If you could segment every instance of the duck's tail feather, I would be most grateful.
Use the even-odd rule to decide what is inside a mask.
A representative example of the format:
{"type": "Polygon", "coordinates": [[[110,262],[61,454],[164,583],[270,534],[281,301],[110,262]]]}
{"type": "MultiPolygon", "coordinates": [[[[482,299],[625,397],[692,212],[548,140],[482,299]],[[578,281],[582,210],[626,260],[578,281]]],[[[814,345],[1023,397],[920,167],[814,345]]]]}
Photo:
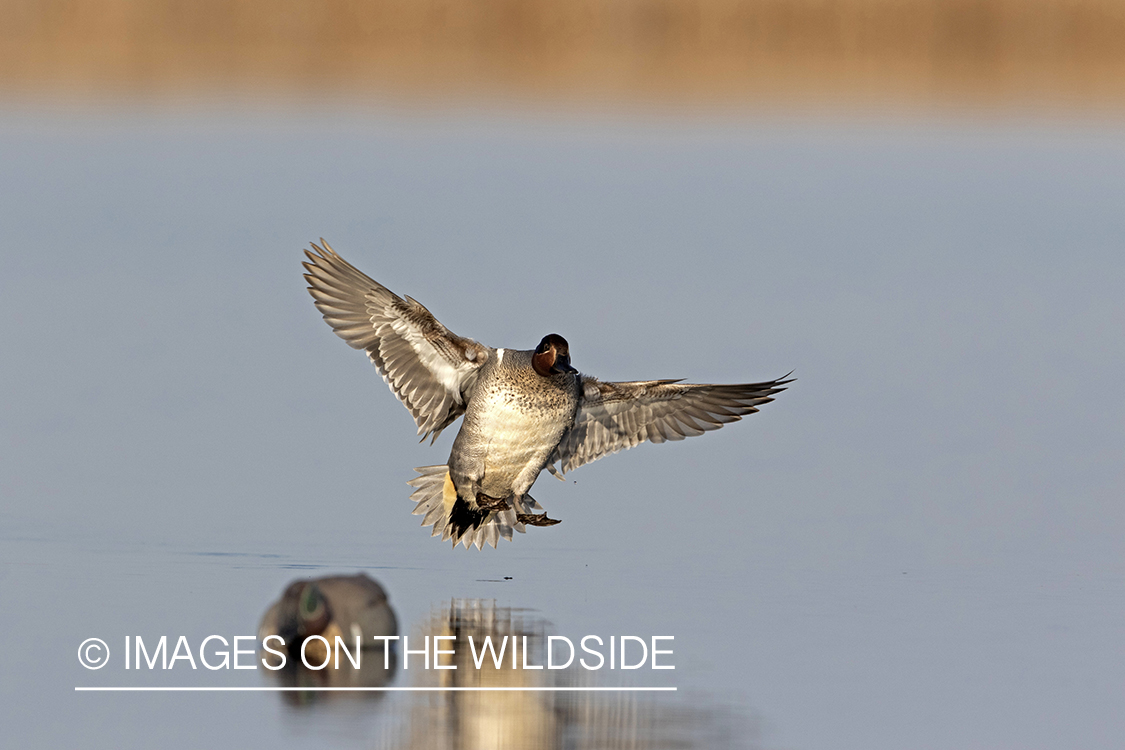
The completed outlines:
{"type": "Polygon", "coordinates": [[[417,504],[411,513],[423,516],[422,526],[432,526],[432,536],[440,536],[443,540],[452,539],[454,548],[461,543],[467,549],[475,544],[478,549],[489,543],[495,548],[501,536],[511,542],[513,530],[525,533],[525,525],[517,520],[517,514],[543,510],[528,494],[521,502],[512,497],[508,501],[514,506],[502,511],[489,511],[478,509],[458,496],[446,465],[417,467],[418,476],[407,483],[415,489],[410,498],[417,504]]]}

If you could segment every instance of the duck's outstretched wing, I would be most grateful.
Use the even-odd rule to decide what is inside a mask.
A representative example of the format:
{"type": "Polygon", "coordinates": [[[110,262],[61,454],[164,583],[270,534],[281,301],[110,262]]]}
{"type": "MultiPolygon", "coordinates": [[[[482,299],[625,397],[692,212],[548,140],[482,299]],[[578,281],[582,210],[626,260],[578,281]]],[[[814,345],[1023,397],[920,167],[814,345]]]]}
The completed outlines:
{"type": "Polygon", "coordinates": [[[548,460],[548,470],[558,475],[554,465],[558,461],[562,473],[605,456],[634,446],[647,440],[656,443],[699,435],[757,411],[757,407],[768,402],[792,380],[784,378],[762,383],[730,385],[688,384],[675,380],[623,382],[602,382],[593,377],[583,376],[583,389],[575,422],[548,460]]]}
{"type": "Polygon", "coordinates": [[[490,355],[490,349],[472,340],[458,336],[447,329],[422,305],[408,296],[401,298],[345,261],[322,239],[323,248],[313,243],[313,251],[306,250],[309,261],[304,263],[309,291],[325,320],[340,337],[354,348],[365,350],[395,394],[409,410],[418,425],[418,435],[434,437],[463,413],[481,367],[490,355]]]}

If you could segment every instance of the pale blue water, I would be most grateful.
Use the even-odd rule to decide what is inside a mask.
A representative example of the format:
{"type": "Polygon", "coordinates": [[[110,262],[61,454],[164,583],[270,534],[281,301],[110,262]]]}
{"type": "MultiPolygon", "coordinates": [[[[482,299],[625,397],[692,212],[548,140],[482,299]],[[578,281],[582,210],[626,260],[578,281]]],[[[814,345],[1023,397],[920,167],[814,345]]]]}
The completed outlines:
{"type": "Polygon", "coordinates": [[[334,747],[485,746],[458,722],[433,731],[434,712],[540,725],[552,715],[559,731],[537,745],[583,747],[582,732],[606,731],[600,746],[726,745],[777,748],[1115,748],[1125,732],[1120,703],[1125,677],[1124,459],[1125,130],[1118,124],[738,118],[709,120],[362,110],[330,105],[293,110],[65,108],[9,103],[0,115],[0,217],[5,249],[0,285],[0,447],[0,596],[6,604],[8,648],[0,664],[0,716],[14,747],[334,747]],[[410,418],[363,356],[333,337],[312,306],[300,276],[301,246],[322,236],[364,272],[426,304],[450,329],[492,345],[529,348],[551,330],[567,336],[577,368],[608,379],[675,377],[718,382],[765,380],[796,370],[793,387],[746,421],[680,444],[640,447],[575,471],[564,485],[544,475],[533,493],[561,523],[482,552],[451,551],[421,529],[408,501],[411,467],[444,461],[452,437],[418,446],[410,418]],[[674,684],[680,691],[512,707],[397,695],[296,707],[275,694],[75,694],[77,685],[268,685],[263,672],[124,671],[118,650],[105,670],[85,671],[75,659],[79,642],[95,635],[120,650],[125,636],[253,635],[260,615],[292,578],[362,571],[382,582],[406,633],[455,599],[494,600],[563,635],[675,635],[674,672],[637,671],[636,684],[674,684]]]}

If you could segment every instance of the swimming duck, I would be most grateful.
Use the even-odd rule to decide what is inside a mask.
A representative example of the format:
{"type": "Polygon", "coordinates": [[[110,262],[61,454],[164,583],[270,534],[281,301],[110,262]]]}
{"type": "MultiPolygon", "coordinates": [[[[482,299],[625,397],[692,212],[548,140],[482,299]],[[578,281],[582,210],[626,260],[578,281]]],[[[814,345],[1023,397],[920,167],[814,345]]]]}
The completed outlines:
{"type": "MultiPolygon", "coordinates": [[[[331,646],[339,635],[351,649],[353,640],[358,637],[363,648],[374,649],[382,644],[372,637],[398,635],[397,621],[384,589],[363,572],[350,576],[337,576],[295,580],[288,585],[281,598],[270,606],[259,624],[258,640],[263,643],[268,636],[281,636],[283,646],[273,643],[274,648],[284,648],[290,652],[290,662],[296,664],[302,643],[311,636],[320,635],[331,646]]],[[[311,640],[305,649],[311,663],[323,663],[327,654],[321,640],[311,640]]]]}
{"type": "Polygon", "coordinates": [[[381,585],[362,572],[349,576],[332,576],[292,581],[262,617],[258,631],[259,653],[267,674],[287,689],[281,694],[286,703],[303,706],[334,698],[348,696],[378,699],[380,692],[322,692],[317,688],[376,688],[385,686],[393,679],[397,667],[396,648],[382,636],[398,636],[397,618],[381,585]]]}
{"type": "Polygon", "coordinates": [[[559,334],[546,335],[534,350],[491,348],[452,333],[415,299],[398,296],[351,265],[323,241],[305,252],[308,290],[328,325],[351,347],[365,351],[392,390],[412,414],[422,439],[434,439],[460,416],[465,417],[446,464],[416,468],[420,475],[407,483],[413,487],[414,514],[423,515],[423,526],[433,526],[432,535],[468,547],[496,546],[500,536],[511,541],[513,529],[524,534],[526,525],[543,526],[557,524],[528,493],[544,467],[557,478],[574,468],[648,440],[657,443],[702,434],[754,412],[791,381],[784,378],[766,382],[734,385],[689,384],[676,380],[606,382],[579,373],[571,364],[568,342],[559,334]]]}

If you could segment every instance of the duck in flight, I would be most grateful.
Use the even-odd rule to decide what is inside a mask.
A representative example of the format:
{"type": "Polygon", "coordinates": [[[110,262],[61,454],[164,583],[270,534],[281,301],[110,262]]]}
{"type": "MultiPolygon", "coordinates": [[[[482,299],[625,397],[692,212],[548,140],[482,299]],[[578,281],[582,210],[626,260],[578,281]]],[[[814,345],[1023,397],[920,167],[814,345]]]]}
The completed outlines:
{"type": "Polygon", "coordinates": [[[410,481],[415,514],[424,516],[422,526],[433,526],[432,535],[466,547],[492,545],[529,525],[545,526],[557,524],[528,493],[544,468],[557,477],[574,468],[648,440],[657,443],[703,434],[756,411],[792,380],[784,378],[760,383],[725,385],[683,383],[677,379],[608,383],[578,372],[571,364],[567,340],[557,334],[546,335],[534,350],[491,348],[452,333],[415,299],[398,296],[351,265],[322,240],[306,251],[305,276],[315,305],[336,334],[355,349],[363,350],[416,421],[419,436],[435,438],[459,417],[464,417],[446,464],[416,468],[420,475],[410,481]]]}

